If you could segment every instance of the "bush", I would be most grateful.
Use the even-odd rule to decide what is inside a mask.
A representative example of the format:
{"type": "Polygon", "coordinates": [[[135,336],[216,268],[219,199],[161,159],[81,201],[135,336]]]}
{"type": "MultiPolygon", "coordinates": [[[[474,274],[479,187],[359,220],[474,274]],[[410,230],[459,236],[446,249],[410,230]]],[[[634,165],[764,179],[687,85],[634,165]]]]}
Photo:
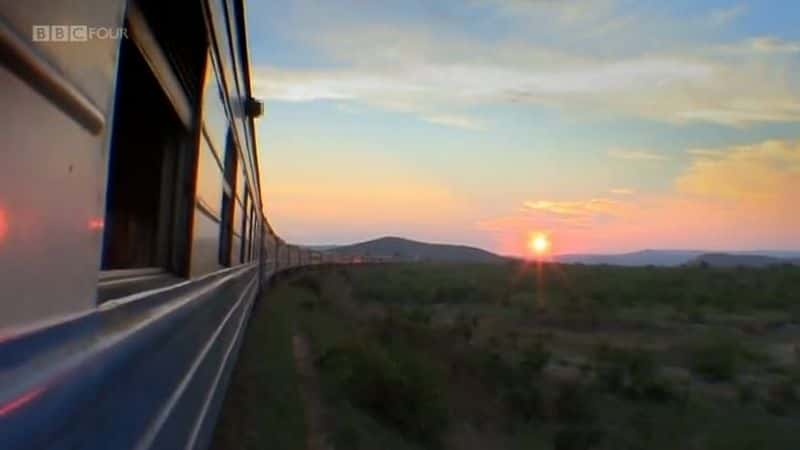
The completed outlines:
{"type": "Polygon", "coordinates": [[[455,335],[463,337],[465,340],[470,341],[473,336],[474,332],[474,322],[466,313],[462,312],[458,314],[452,326],[451,330],[455,335]]]}
{"type": "Polygon", "coordinates": [[[763,362],[767,359],[765,355],[760,354],[748,348],[734,335],[716,333],[701,337],[689,343],[684,349],[689,367],[696,373],[708,381],[728,381],[733,380],[742,366],[749,362],[759,361],[763,362]]]}
{"type": "Polygon", "coordinates": [[[539,346],[535,346],[532,350],[525,352],[520,361],[515,364],[505,358],[500,354],[493,351],[485,352],[478,357],[478,363],[479,371],[483,384],[488,387],[499,390],[499,396],[507,406],[512,416],[528,421],[542,414],[542,393],[537,382],[537,376],[549,358],[549,354],[539,346]]]}
{"type": "Polygon", "coordinates": [[[576,382],[565,382],[560,385],[558,393],[553,406],[554,414],[557,419],[567,422],[589,422],[593,419],[594,413],[594,401],[591,390],[588,387],[576,382]]]}
{"type": "Polygon", "coordinates": [[[640,399],[663,403],[678,398],[672,386],[666,379],[659,377],[657,364],[654,357],[650,351],[642,349],[629,349],[614,348],[604,345],[596,350],[595,357],[598,367],[598,380],[602,386],[610,392],[624,395],[632,399],[640,399]]]}
{"type": "Polygon", "coordinates": [[[395,428],[418,442],[431,443],[438,441],[440,433],[447,426],[447,407],[442,394],[444,386],[442,377],[436,367],[420,358],[414,351],[395,343],[391,348],[369,341],[359,341],[336,346],[324,354],[319,361],[320,368],[346,396],[352,403],[368,412],[377,419],[395,428]]]}
{"type": "Polygon", "coordinates": [[[800,405],[800,398],[793,384],[788,381],[780,381],[769,386],[764,404],[765,409],[772,414],[781,416],[788,415],[800,405]]]}
{"type": "Polygon", "coordinates": [[[753,403],[757,399],[757,394],[755,389],[753,385],[748,383],[749,384],[740,384],[737,388],[737,397],[740,403],[744,405],[748,405],[753,403]]]}
{"type": "Polygon", "coordinates": [[[603,431],[595,428],[569,426],[559,430],[554,436],[554,450],[587,450],[595,448],[601,443],[604,437],[603,431]]]}
{"type": "Polygon", "coordinates": [[[433,297],[433,303],[442,303],[446,304],[474,302],[479,301],[479,292],[473,287],[465,285],[447,285],[445,286],[439,286],[435,287],[433,297]]]}
{"type": "Polygon", "coordinates": [[[508,386],[515,383],[515,374],[514,367],[509,363],[496,351],[489,351],[480,356],[479,364],[481,376],[484,383],[489,386],[508,386]]]}
{"type": "Polygon", "coordinates": [[[552,355],[550,351],[544,348],[542,342],[537,341],[532,347],[524,352],[519,365],[519,369],[523,377],[531,378],[541,373],[541,372],[548,363],[552,355]]]}
{"type": "Polygon", "coordinates": [[[334,449],[339,450],[358,450],[361,446],[361,437],[358,430],[353,426],[349,424],[342,424],[335,429],[331,436],[330,441],[334,449]]]}
{"type": "Polygon", "coordinates": [[[407,312],[406,316],[409,321],[417,323],[424,325],[430,325],[432,318],[432,314],[431,312],[420,307],[414,307],[407,312]]]}
{"type": "Polygon", "coordinates": [[[321,292],[321,283],[318,277],[313,275],[307,274],[298,277],[290,282],[290,286],[306,289],[312,292],[315,296],[319,297],[321,292]]]}
{"type": "Polygon", "coordinates": [[[504,394],[504,399],[513,415],[527,421],[531,420],[542,415],[542,395],[538,386],[531,382],[527,383],[519,383],[507,388],[504,394]]]}

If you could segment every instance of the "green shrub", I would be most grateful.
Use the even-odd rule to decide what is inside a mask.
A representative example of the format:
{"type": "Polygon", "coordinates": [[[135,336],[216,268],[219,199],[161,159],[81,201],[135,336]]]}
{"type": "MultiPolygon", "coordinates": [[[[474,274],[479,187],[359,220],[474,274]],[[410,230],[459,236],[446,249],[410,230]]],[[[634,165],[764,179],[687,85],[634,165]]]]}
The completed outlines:
{"type": "Polygon", "coordinates": [[[624,392],[626,384],[626,375],[624,367],[617,365],[612,365],[604,367],[599,367],[597,370],[597,380],[602,387],[609,392],[617,394],[624,392]]]}
{"type": "Polygon", "coordinates": [[[407,312],[406,316],[409,321],[417,323],[424,325],[430,325],[432,318],[431,312],[427,310],[420,307],[414,307],[407,312]]]}
{"type": "Polygon", "coordinates": [[[517,383],[505,389],[504,394],[504,399],[510,411],[515,417],[519,417],[526,421],[531,420],[542,415],[542,393],[538,386],[532,382],[526,383],[517,383]]]}
{"type": "Polygon", "coordinates": [[[418,442],[429,443],[437,442],[440,434],[447,424],[447,407],[443,396],[444,384],[442,375],[436,367],[425,361],[414,351],[396,343],[389,347],[370,341],[358,341],[335,346],[319,359],[319,367],[347,397],[352,403],[368,412],[377,419],[393,427],[418,442]]]}
{"type": "Polygon", "coordinates": [[[556,418],[562,421],[575,423],[580,422],[589,422],[593,420],[594,416],[594,403],[593,392],[586,386],[577,382],[565,382],[560,385],[553,407],[553,411],[556,418]]]}
{"type": "Polygon", "coordinates": [[[512,416],[527,421],[542,415],[543,396],[536,376],[540,371],[542,366],[547,360],[544,356],[544,350],[539,353],[533,352],[527,352],[519,362],[515,364],[507,360],[497,352],[491,351],[482,353],[478,358],[479,374],[484,385],[499,392],[499,396],[508,408],[512,416]]]}
{"type": "Polygon", "coordinates": [[[607,345],[602,345],[595,351],[595,357],[598,368],[597,378],[601,386],[610,392],[624,395],[632,399],[645,400],[663,403],[677,398],[678,396],[673,387],[666,379],[658,375],[658,367],[652,352],[644,349],[631,349],[613,348],[607,345]]]}
{"type": "Polygon", "coordinates": [[[321,286],[321,282],[318,276],[313,275],[309,274],[303,274],[290,282],[290,286],[306,289],[312,292],[315,296],[319,297],[322,289],[321,286]]]}
{"type": "Polygon", "coordinates": [[[765,362],[767,359],[766,355],[757,352],[745,346],[741,340],[733,335],[722,333],[711,333],[696,339],[688,343],[683,350],[689,366],[693,371],[708,381],[726,381],[733,380],[744,365],[753,362],[765,362]]]}
{"type": "Polygon", "coordinates": [[[745,384],[740,384],[737,388],[737,397],[740,403],[744,405],[748,405],[754,403],[757,397],[756,391],[753,385],[749,383],[745,384]]]}
{"type": "Polygon", "coordinates": [[[330,442],[335,450],[358,450],[361,446],[361,437],[359,431],[351,424],[339,424],[331,435],[330,442]]]}
{"type": "Polygon", "coordinates": [[[496,351],[490,351],[482,354],[479,358],[479,368],[482,379],[487,386],[507,386],[515,383],[515,374],[514,367],[508,362],[496,351]]]}
{"type": "Polygon", "coordinates": [[[637,398],[658,403],[664,403],[679,400],[683,397],[666,378],[658,377],[643,385],[637,392],[637,398]]]}
{"type": "Polygon", "coordinates": [[[553,437],[554,450],[587,450],[595,448],[603,441],[604,436],[604,432],[599,429],[591,427],[568,426],[559,430],[553,437]]]}
{"type": "Polygon", "coordinates": [[[462,312],[458,314],[452,326],[451,330],[453,334],[463,337],[465,340],[470,341],[474,333],[474,323],[471,319],[467,314],[462,312]]]}
{"type": "Polygon", "coordinates": [[[692,308],[687,312],[687,317],[689,322],[698,323],[704,323],[708,320],[705,313],[702,309],[696,308],[692,308]]]}
{"type": "Polygon", "coordinates": [[[461,285],[447,285],[435,287],[433,298],[433,303],[445,303],[449,304],[458,303],[465,303],[478,301],[479,294],[477,290],[471,286],[461,285]]]}
{"type": "Polygon", "coordinates": [[[519,363],[519,369],[523,377],[531,378],[541,373],[541,372],[548,363],[552,355],[550,351],[546,349],[541,341],[537,341],[532,347],[524,352],[519,363]]]}
{"type": "Polygon", "coordinates": [[[800,406],[800,398],[794,385],[788,381],[780,381],[768,386],[767,395],[764,404],[765,409],[772,414],[782,416],[790,414],[800,406]]]}

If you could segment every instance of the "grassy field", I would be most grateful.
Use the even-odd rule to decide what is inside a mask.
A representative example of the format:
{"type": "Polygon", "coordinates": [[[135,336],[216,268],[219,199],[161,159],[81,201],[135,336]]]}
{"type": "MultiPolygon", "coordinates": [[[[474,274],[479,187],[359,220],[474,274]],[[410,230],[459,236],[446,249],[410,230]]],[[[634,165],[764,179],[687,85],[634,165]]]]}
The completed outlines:
{"type": "MultiPolygon", "coordinates": [[[[400,264],[333,268],[297,275],[266,295],[267,308],[254,320],[217,435],[252,436],[252,440],[217,441],[220,448],[304,448],[303,422],[273,411],[297,396],[297,382],[292,376],[290,333],[306,335],[312,346],[326,411],[328,443],[335,449],[693,449],[800,449],[800,268],[785,266],[766,269],[660,268],[629,268],[570,265],[513,265],[400,264]],[[276,389],[275,383],[286,383],[279,392],[296,392],[279,398],[266,392],[259,396],[242,393],[276,389]],[[266,329],[253,339],[259,323],[266,329]]],[[[292,405],[292,416],[303,417],[292,405]]]]}
{"type": "Polygon", "coordinates": [[[293,364],[292,345],[293,312],[294,302],[306,296],[311,297],[308,293],[282,286],[270,292],[269,301],[263,301],[249,324],[238,362],[222,408],[222,414],[213,438],[212,448],[220,450],[236,449],[243,450],[257,449],[286,450],[305,449],[306,427],[303,402],[299,393],[297,375],[293,364]]]}

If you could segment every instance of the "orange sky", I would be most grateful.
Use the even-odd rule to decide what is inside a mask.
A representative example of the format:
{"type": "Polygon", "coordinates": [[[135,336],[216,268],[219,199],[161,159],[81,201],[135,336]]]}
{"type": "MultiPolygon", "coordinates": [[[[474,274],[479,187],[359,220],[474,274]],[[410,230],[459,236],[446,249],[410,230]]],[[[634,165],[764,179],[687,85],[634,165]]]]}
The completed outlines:
{"type": "Polygon", "coordinates": [[[647,248],[717,250],[800,250],[800,214],[797,209],[800,166],[800,39],[796,1],[631,2],[618,0],[552,1],[444,0],[432,2],[278,0],[249,6],[254,94],[265,99],[266,111],[257,128],[265,208],[274,227],[292,243],[339,244],[392,235],[431,241],[469,244],[508,254],[526,255],[528,234],[543,231],[551,236],[554,252],[620,252],[647,248]]]}

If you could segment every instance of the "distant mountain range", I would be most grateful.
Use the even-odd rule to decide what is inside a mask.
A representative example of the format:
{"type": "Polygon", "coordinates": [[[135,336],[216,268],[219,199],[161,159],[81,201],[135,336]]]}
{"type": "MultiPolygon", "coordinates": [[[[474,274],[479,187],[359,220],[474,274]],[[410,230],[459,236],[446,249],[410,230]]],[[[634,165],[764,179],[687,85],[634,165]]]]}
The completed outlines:
{"type": "Polygon", "coordinates": [[[734,267],[738,266],[759,267],[764,267],[783,264],[793,264],[800,265],[800,258],[780,258],[769,256],[746,254],[708,253],[692,259],[686,264],[693,265],[700,265],[704,264],[717,267],[734,267]]]}
{"type": "Polygon", "coordinates": [[[494,263],[506,261],[506,258],[479,248],[460,245],[439,244],[427,243],[396,237],[385,237],[355,244],[329,248],[325,251],[342,255],[355,256],[388,257],[396,260],[413,261],[482,262],[494,263]]]}
{"type": "Polygon", "coordinates": [[[736,266],[749,266],[760,267],[783,263],[800,264],[800,252],[772,251],[756,251],[715,253],[699,250],[643,250],[635,252],[619,254],[568,254],[555,256],[554,260],[565,263],[601,264],[625,266],[642,266],[646,265],[663,266],[677,266],[687,264],[700,264],[705,263],[711,266],[729,267],[736,266]]]}
{"type": "MultiPolygon", "coordinates": [[[[743,266],[760,267],[787,263],[800,265],[800,251],[757,251],[713,252],[701,250],[659,250],[649,249],[630,253],[610,254],[565,254],[553,256],[554,261],[565,263],[600,264],[623,266],[673,266],[706,264],[710,266],[727,267],[743,266]]],[[[423,242],[397,237],[384,237],[376,239],[344,246],[320,245],[308,246],[316,250],[350,256],[360,256],[381,257],[404,261],[478,262],[496,263],[514,259],[495,254],[479,248],[461,245],[439,244],[423,242]]]]}
{"type": "Polygon", "coordinates": [[[684,264],[706,252],[701,251],[687,250],[643,250],[629,253],[615,254],[568,254],[558,255],[554,257],[555,261],[566,263],[603,264],[625,266],[642,266],[646,265],[667,266],[675,266],[684,264]]]}

